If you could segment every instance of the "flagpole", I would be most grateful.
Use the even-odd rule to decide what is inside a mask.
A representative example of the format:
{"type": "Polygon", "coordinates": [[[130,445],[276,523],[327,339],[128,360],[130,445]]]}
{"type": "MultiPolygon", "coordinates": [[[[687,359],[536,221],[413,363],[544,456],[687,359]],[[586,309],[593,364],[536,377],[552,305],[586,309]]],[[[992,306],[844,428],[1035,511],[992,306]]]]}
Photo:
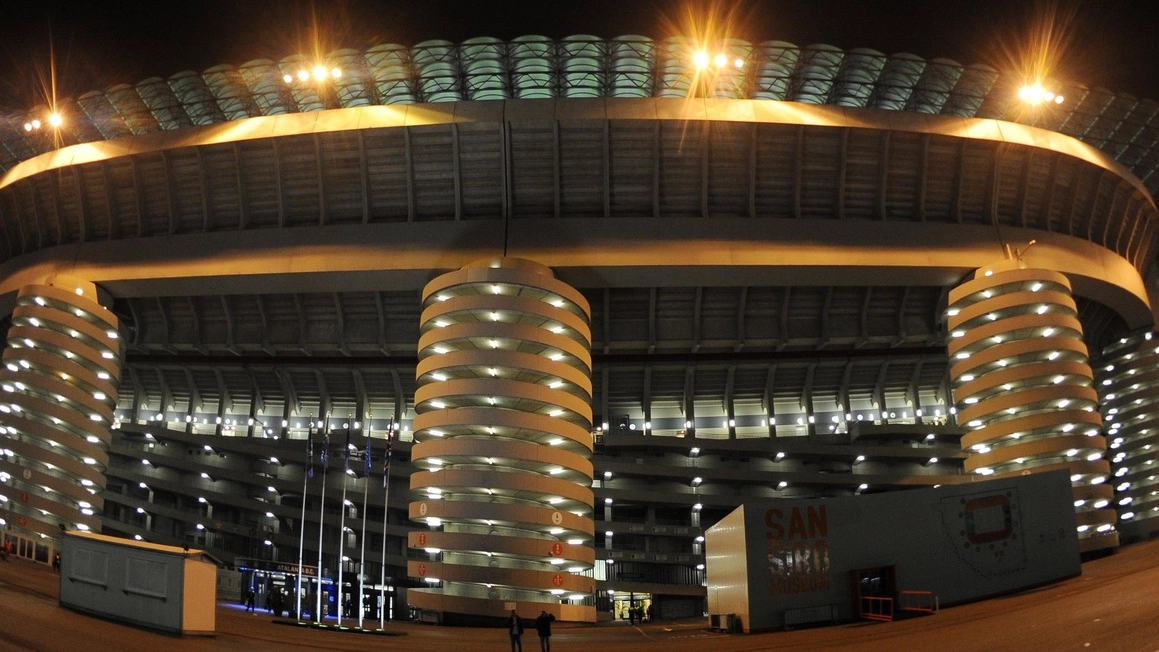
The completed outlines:
{"type": "Polygon", "coordinates": [[[384,498],[383,503],[383,518],[380,575],[380,629],[384,629],[387,606],[385,599],[385,582],[386,536],[388,516],[389,470],[394,432],[394,420],[393,415],[388,423],[388,429],[386,451],[384,456],[383,479],[384,498]]]}
{"type": "Polygon", "coordinates": [[[303,489],[301,497],[301,515],[299,523],[300,535],[298,566],[296,585],[296,617],[300,622],[302,619],[302,582],[304,549],[306,498],[308,487],[308,479],[313,473],[313,442],[312,438],[313,428],[313,418],[311,413],[307,435],[307,464],[303,474],[303,489]]]}
{"type": "Polygon", "coordinates": [[[349,474],[350,418],[348,414],[348,420],[345,425],[346,437],[344,460],[343,482],[340,520],[339,541],[340,545],[338,559],[339,568],[338,573],[337,616],[337,624],[341,628],[344,611],[344,585],[343,581],[344,565],[345,528],[347,487],[349,474]]]}
{"type": "Polygon", "coordinates": [[[328,466],[329,429],[328,422],[330,417],[326,414],[323,424],[323,446],[320,454],[323,468],[322,481],[322,487],[319,511],[318,567],[317,574],[317,581],[318,587],[316,595],[315,620],[320,624],[322,620],[322,594],[323,542],[324,508],[326,488],[326,478],[328,466]]]}
{"type": "Polygon", "coordinates": [[[364,604],[365,568],[366,522],[366,512],[367,498],[372,459],[370,414],[368,414],[364,433],[366,440],[364,484],[364,490],[361,517],[362,517],[361,548],[359,566],[359,580],[358,623],[359,629],[363,627],[365,608],[364,604]]]}

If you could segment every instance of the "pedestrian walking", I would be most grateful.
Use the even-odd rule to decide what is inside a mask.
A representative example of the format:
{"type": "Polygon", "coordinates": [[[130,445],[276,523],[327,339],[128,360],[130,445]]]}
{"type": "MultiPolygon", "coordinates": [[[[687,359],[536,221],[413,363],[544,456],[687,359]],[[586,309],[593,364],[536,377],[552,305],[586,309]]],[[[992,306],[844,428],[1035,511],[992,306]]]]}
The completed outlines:
{"type": "Polygon", "coordinates": [[[541,644],[541,652],[550,652],[551,623],[555,620],[554,614],[550,614],[543,610],[540,615],[536,618],[535,625],[541,644]]]}
{"type": "Polygon", "coordinates": [[[524,626],[522,620],[514,609],[510,613],[507,623],[507,627],[510,637],[512,652],[522,652],[521,637],[524,631],[524,626]]]}

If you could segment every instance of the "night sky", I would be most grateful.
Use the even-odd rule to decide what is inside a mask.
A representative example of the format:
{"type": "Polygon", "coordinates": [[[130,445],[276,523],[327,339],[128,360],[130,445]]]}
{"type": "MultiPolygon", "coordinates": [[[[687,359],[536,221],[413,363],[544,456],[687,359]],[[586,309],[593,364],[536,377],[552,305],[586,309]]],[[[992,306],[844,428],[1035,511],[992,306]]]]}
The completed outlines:
{"type": "Polygon", "coordinates": [[[734,0],[677,2],[640,0],[565,0],[509,1],[487,0],[325,1],[307,2],[264,0],[145,2],[31,0],[0,10],[0,107],[17,110],[42,102],[42,80],[48,78],[50,43],[55,54],[59,94],[70,96],[189,69],[200,71],[221,63],[240,64],[259,57],[276,58],[306,50],[315,22],[323,36],[323,52],[342,47],[362,49],[378,43],[414,44],[435,37],[456,42],[481,35],[506,39],[532,33],[556,38],[581,33],[608,38],[625,34],[640,34],[657,38],[687,32],[688,16],[715,7],[717,17],[732,26],[731,33],[751,41],[784,40],[801,46],[821,42],[844,48],[867,47],[890,54],[907,51],[927,59],[945,57],[964,64],[985,63],[1006,72],[1024,66],[1030,45],[1049,33],[1054,77],[1159,100],[1159,3],[1146,0],[1107,0],[1103,2],[962,1],[734,0]]]}

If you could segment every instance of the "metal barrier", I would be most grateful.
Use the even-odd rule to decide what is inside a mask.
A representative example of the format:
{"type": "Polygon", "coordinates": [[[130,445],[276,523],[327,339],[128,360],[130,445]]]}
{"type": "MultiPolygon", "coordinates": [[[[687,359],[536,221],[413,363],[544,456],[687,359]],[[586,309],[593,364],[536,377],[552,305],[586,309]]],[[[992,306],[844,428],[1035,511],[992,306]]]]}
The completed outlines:
{"type": "Polygon", "coordinates": [[[937,597],[930,591],[900,591],[901,610],[908,612],[935,613],[938,609],[938,604],[937,597]]]}
{"type": "Polygon", "coordinates": [[[879,597],[863,596],[860,600],[860,618],[865,619],[876,620],[890,622],[894,621],[894,599],[886,597],[879,597]]]}

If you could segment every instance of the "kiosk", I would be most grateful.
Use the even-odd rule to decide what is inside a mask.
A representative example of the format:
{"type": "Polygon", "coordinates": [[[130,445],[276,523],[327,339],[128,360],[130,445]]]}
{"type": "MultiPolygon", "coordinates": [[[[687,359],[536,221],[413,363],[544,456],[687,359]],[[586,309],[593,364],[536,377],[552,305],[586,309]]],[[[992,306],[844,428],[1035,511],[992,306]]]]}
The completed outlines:
{"type": "Polygon", "coordinates": [[[62,535],[59,602],[62,606],[78,611],[147,628],[185,635],[215,635],[216,560],[203,551],[149,543],[80,531],[68,531],[62,535]]]}

